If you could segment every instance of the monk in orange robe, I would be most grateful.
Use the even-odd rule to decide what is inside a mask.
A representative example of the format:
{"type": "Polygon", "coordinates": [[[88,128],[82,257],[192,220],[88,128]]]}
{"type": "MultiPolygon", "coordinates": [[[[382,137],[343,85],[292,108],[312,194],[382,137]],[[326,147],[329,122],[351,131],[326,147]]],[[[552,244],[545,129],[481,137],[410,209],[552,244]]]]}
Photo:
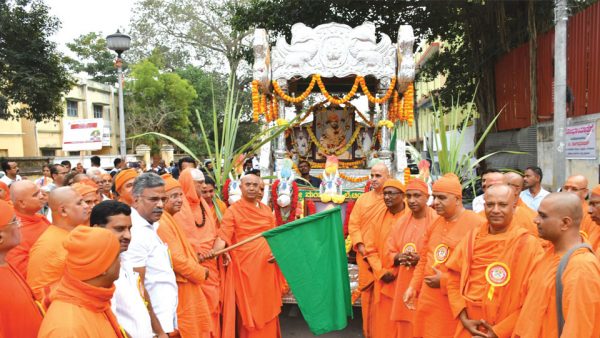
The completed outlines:
{"type": "Polygon", "coordinates": [[[378,218],[371,220],[363,237],[366,250],[366,259],[374,275],[374,281],[371,287],[372,291],[369,317],[362,319],[370,322],[368,326],[369,330],[367,337],[379,338],[380,337],[396,337],[396,323],[391,320],[391,313],[397,269],[393,268],[393,260],[385,253],[385,246],[392,227],[405,212],[404,194],[405,186],[399,181],[395,179],[387,179],[383,186],[383,194],[384,202],[387,208],[386,212],[378,218]]]}
{"type": "Polygon", "coordinates": [[[427,206],[429,196],[428,185],[423,181],[417,178],[411,180],[406,187],[406,201],[410,210],[403,214],[401,218],[393,225],[388,237],[385,250],[388,259],[392,261],[396,271],[396,277],[393,295],[393,302],[390,319],[396,322],[396,338],[413,337],[413,327],[415,311],[407,308],[402,301],[403,294],[408,287],[413,275],[414,269],[419,260],[418,252],[423,251],[424,237],[427,227],[439,217],[433,209],[427,206]]]}
{"type": "Polygon", "coordinates": [[[583,338],[600,337],[600,266],[597,257],[587,248],[578,246],[584,243],[579,233],[579,225],[583,216],[580,199],[574,194],[567,192],[549,194],[543,199],[538,210],[539,216],[535,219],[541,237],[552,243],[533,272],[527,286],[527,294],[512,337],[529,338],[555,337],[568,338],[572,337],[583,338]],[[556,278],[558,267],[562,257],[567,253],[571,254],[561,276],[562,286],[562,307],[557,309],[556,278]],[[561,311],[565,324],[560,329],[557,311],[561,311]]]}
{"type": "Polygon", "coordinates": [[[114,281],[119,277],[120,261],[119,257],[120,247],[118,238],[110,231],[103,228],[82,226],[71,231],[64,242],[64,247],[67,252],[65,264],[65,272],[57,288],[51,295],[52,302],[42,323],[38,337],[42,338],[83,337],[96,338],[125,337],[111,310],[110,301],[115,290],[114,281]]]}
{"type": "MultiPolygon", "coordinates": [[[[524,182],[523,178],[520,174],[513,172],[508,172],[504,174],[505,178],[504,184],[511,186],[515,195],[515,209],[513,215],[513,223],[524,228],[536,237],[539,237],[537,227],[533,221],[533,219],[537,216],[537,212],[525,204],[520,197],[520,194],[524,187],[524,182]]],[[[545,241],[541,240],[541,242],[544,247],[549,244],[545,241]]]]}
{"type": "Polygon", "coordinates": [[[3,200],[9,202],[11,201],[10,192],[10,190],[6,183],[0,181],[0,200],[3,200]]]}
{"type": "Polygon", "coordinates": [[[595,222],[592,220],[591,215],[587,212],[589,208],[588,204],[585,200],[588,194],[588,181],[586,177],[581,175],[575,175],[567,178],[562,188],[562,191],[566,191],[574,193],[580,198],[582,205],[582,209],[584,212],[580,225],[580,231],[585,240],[595,249],[600,245],[600,227],[596,226],[595,222]]]}
{"type": "Polygon", "coordinates": [[[205,177],[205,182],[202,188],[202,196],[201,196],[210,208],[211,210],[211,214],[216,223],[218,229],[220,227],[220,219],[224,214],[226,210],[227,206],[223,201],[218,198],[215,198],[215,182],[209,177],[205,177]],[[220,218],[217,214],[217,210],[218,210],[221,216],[220,218]]]}
{"type": "Polygon", "coordinates": [[[133,204],[133,198],[132,193],[134,180],[139,174],[135,169],[131,168],[129,169],[123,170],[117,174],[114,178],[114,184],[115,190],[118,196],[117,200],[126,204],[130,206],[133,204]]]}
{"type": "Polygon", "coordinates": [[[52,211],[53,224],[48,227],[31,248],[29,261],[27,269],[27,281],[30,286],[37,300],[40,300],[49,294],[63,275],[64,270],[65,258],[67,253],[62,244],[70,232],[78,226],[84,224],[88,221],[90,213],[88,205],[84,202],[82,197],[71,187],[60,187],[52,191],[49,196],[49,205],[52,211]]]}
{"type": "MultiPolygon", "coordinates": [[[[38,331],[42,321],[42,314],[35,302],[32,292],[21,275],[6,259],[7,254],[10,250],[18,245],[20,240],[19,227],[20,223],[12,207],[5,200],[0,200],[0,290],[1,288],[0,297],[0,337],[12,337],[33,338],[37,337],[38,331]]],[[[14,182],[13,185],[21,182],[14,182]]]]}
{"type": "Polygon", "coordinates": [[[15,182],[11,185],[13,204],[14,210],[21,223],[21,239],[20,243],[6,254],[6,259],[25,279],[27,275],[27,267],[29,260],[29,253],[32,246],[51,223],[42,215],[37,213],[44,205],[43,197],[40,189],[34,182],[25,180],[15,182]]]}
{"type": "MultiPolygon", "coordinates": [[[[76,183],[70,186],[74,189],[82,196],[83,200],[88,206],[90,213],[94,206],[98,204],[100,201],[98,194],[98,190],[97,186],[94,182],[90,181],[83,181],[87,183],[76,183]]],[[[84,224],[89,226],[89,216],[87,220],[84,224]]]]}
{"type": "Polygon", "coordinates": [[[211,320],[206,299],[201,287],[209,275],[209,271],[198,263],[198,257],[181,228],[173,216],[180,212],[184,198],[180,183],[169,174],[161,175],[165,182],[165,190],[168,199],[165,204],[163,213],[159,222],[160,225],[157,230],[159,237],[168,245],[178,287],[178,294],[177,319],[179,331],[182,337],[195,337],[199,338],[208,335],[210,331],[211,320]]]}
{"type": "Polygon", "coordinates": [[[506,184],[510,185],[512,187],[517,191],[518,197],[516,203],[517,206],[523,207],[528,209],[528,213],[530,211],[537,215],[537,212],[529,207],[520,197],[520,192],[525,189],[523,176],[521,174],[514,172],[506,172],[504,175],[506,176],[507,180],[506,184]]]}
{"type": "Polygon", "coordinates": [[[416,309],[414,328],[414,337],[436,338],[453,337],[458,321],[452,314],[447,295],[447,269],[445,263],[455,250],[457,245],[469,231],[482,225],[486,221],[470,210],[465,210],[462,204],[462,189],[458,176],[451,174],[447,174],[435,182],[432,188],[434,199],[433,205],[440,218],[430,225],[425,234],[425,243],[422,250],[419,254],[421,258],[418,263],[411,281],[403,297],[403,301],[409,309],[416,309]],[[418,293],[418,302],[415,308],[415,298],[418,293]]]}
{"type": "Polygon", "coordinates": [[[456,328],[455,337],[470,337],[474,336],[491,337],[510,337],[513,331],[526,295],[525,286],[534,268],[543,254],[543,250],[539,240],[525,229],[514,223],[515,193],[510,186],[502,184],[489,187],[484,194],[486,223],[470,231],[458,245],[446,264],[448,271],[448,296],[453,315],[462,322],[456,328]]]}
{"type": "Polygon", "coordinates": [[[600,232],[600,185],[597,185],[592,191],[590,197],[587,210],[585,210],[594,223],[595,227],[590,233],[594,234],[594,236],[589,236],[588,240],[597,254],[600,259],[600,235],[595,236],[600,232]]]}
{"type": "MultiPolygon", "coordinates": [[[[201,171],[195,168],[186,168],[181,173],[179,179],[184,196],[183,204],[180,212],[173,215],[175,219],[181,227],[186,235],[194,251],[199,257],[205,255],[213,248],[217,235],[217,228],[215,219],[213,218],[208,205],[201,197],[201,192],[204,186],[204,181],[205,177],[201,171]]],[[[223,272],[220,268],[217,260],[211,259],[202,261],[202,266],[208,269],[208,279],[200,285],[207,301],[212,323],[211,328],[211,337],[221,337],[220,327],[221,302],[221,277],[223,272]]]]}
{"type": "MultiPolygon", "coordinates": [[[[235,288],[235,296],[237,311],[239,315],[237,323],[238,338],[276,338],[281,337],[278,317],[282,304],[279,272],[270,249],[265,239],[261,237],[257,239],[230,251],[231,257],[230,270],[235,288]]],[[[241,178],[242,199],[229,207],[224,215],[215,245],[209,256],[222,249],[227,245],[231,245],[275,227],[275,219],[269,208],[256,200],[259,191],[260,177],[252,174],[247,174],[241,178]]]]}
{"type": "MultiPolygon", "coordinates": [[[[386,212],[387,208],[383,200],[383,186],[385,182],[389,177],[389,170],[384,163],[381,162],[374,165],[371,170],[371,186],[372,190],[360,196],[357,200],[352,210],[348,224],[349,235],[352,242],[353,248],[356,252],[356,260],[358,267],[359,274],[358,279],[358,287],[361,293],[361,307],[363,319],[369,318],[371,298],[372,292],[371,286],[374,281],[374,276],[368,264],[364,259],[366,252],[363,236],[372,220],[382,215],[386,212]]],[[[368,326],[369,320],[363,320],[363,335],[367,336],[367,333],[371,331],[368,326]]]]}

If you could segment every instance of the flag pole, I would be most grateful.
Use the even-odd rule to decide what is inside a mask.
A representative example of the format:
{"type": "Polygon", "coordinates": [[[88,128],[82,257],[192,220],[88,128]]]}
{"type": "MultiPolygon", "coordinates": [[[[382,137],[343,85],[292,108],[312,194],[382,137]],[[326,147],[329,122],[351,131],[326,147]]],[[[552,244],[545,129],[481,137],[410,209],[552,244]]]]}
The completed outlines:
{"type": "Polygon", "coordinates": [[[214,252],[215,257],[225,253],[238,247],[248,243],[257,239],[261,237],[263,237],[263,233],[260,233],[253,236],[247,238],[237,243],[223,249],[214,252]]]}

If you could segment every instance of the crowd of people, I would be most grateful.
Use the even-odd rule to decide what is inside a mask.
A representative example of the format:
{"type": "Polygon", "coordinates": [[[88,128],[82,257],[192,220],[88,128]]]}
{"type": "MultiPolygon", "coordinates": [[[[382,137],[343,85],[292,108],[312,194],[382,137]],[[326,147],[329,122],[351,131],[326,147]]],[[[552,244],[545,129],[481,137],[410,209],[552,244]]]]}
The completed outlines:
{"type": "MultiPolygon", "coordinates": [[[[106,173],[97,157],[89,168],[62,163],[45,167],[43,177],[34,181],[20,177],[17,162],[1,163],[5,176],[0,179],[0,282],[4,291],[0,297],[0,337],[281,337],[278,317],[287,285],[264,238],[231,249],[236,243],[275,227],[276,222],[271,207],[261,202],[265,185],[251,160],[241,180],[242,199],[229,206],[216,197],[211,163],[205,162],[201,171],[194,159],[184,158],[175,165],[132,166],[116,159],[114,169],[106,173]]],[[[463,207],[461,182],[452,173],[439,178],[431,187],[416,177],[405,184],[390,177],[389,169],[381,162],[371,168],[370,190],[356,200],[347,226],[358,266],[364,337],[600,337],[600,185],[590,190],[585,176],[570,176],[559,192],[551,193],[541,188],[542,170],[536,167],[527,168],[523,174],[487,170],[482,177],[483,195],[473,200],[473,211],[463,207]]],[[[310,162],[298,165],[304,184],[315,185],[317,178],[310,176],[310,162]]]]}

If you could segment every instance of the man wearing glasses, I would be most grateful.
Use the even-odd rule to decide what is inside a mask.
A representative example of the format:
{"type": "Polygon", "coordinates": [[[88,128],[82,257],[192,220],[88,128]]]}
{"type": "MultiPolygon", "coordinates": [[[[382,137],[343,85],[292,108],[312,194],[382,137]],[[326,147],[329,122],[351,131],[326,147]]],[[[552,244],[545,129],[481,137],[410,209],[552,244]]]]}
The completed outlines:
{"type": "Polygon", "coordinates": [[[582,175],[574,175],[567,178],[561,190],[561,191],[574,193],[578,196],[582,204],[583,216],[580,225],[580,233],[588,242],[592,239],[596,240],[600,235],[600,227],[597,226],[592,219],[590,214],[587,212],[589,208],[588,204],[586,200],[589,192],[588,187],[588,181],[586,177],[582,175]]]}
{"type": "Polygon", "coordinates": [[[0,200],[0,287],[4,290],[0,294],[0,332],[0,336],[5,337],[36,337],[42,321],[42,315],[34,301],[33,296],[29,287],[21,275],[7,262],[5,258],[8,252],[19,244],[20,240],[20,221],[16,216],[11,206],[6,201],[0,200]]]}
{"type": "Polygon", "coordinates": [[[122,255],[123,260],[139,274],[143,287],[147,292],[145,296],[154,332],[159,337],[177,336],[177,318],[176,313],[178,302],[178,291],[175,275],[172,266],[168,247],[157,234],[158,222],[164,211],[164,205],[167,200],[164,180],[154,173],[144,173],[135,178],[132,192],[133,202],[131,210],[131,219],[132,223],[130,244],[127,250],[122,255]]]}

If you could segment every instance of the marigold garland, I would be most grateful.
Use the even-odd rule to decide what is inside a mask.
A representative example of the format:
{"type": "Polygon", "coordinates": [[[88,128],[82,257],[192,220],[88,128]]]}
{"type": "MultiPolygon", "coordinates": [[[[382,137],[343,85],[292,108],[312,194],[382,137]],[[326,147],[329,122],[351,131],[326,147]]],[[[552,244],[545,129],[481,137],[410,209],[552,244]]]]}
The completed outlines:
{"type": "Polygon", "coordinates": [[[404,183],[405,185],[409,183],[411,179],[410,167],[406,167],[404,170],[404,183]]]}
{"type": "Polygon", "coordinates": [[[316,77],[317,84],[321,92],[331,104],[340,105],[348,101],[355,95],[360,82],[361,84],[362,77],[358,76],[356,77],[353,85],[350,91],[341,99],[337,99],[331,96],[325,87],[320,76],[317,74],[313,75],[313,79],[316,77]]]}
{"type": "Polygon", "coordinates": [[[317,147],[321,152],[327,155],[334,155],[339,156],[349,149],[356,140],[361,129],[361,126],[358,126],[354,132],[350,140],[344,145],[335,152],[331,152],[331,150],[324,147],[317,139],[313,132],[310,128],[306,128],[307,131],[311,140],[317,147]]]}
{"type": "Polygon", "coordinates": [[[405,119],[408,123],[409,126],[413,126],[412,125],[414,121],[414,87],[413,83],[410,83],[403,95],[403,111],[405,119]]]}
{"type": "Polygon", "coordinates": [[[259,85],[259,81],[257,80],[253,80],[251,89],[252,95],[253,118],[253,122],[258,122],[259,117],[260,113],[260,101],[259,88],[258,90],[259,85]]]}
{"type": "Polygon", "coordinates": [[[299,96],[297,97],[292,97],[284,93],[277,82],[277,81],[273,80],[272,82],[275,93],[280,97],[286,101],[290,102],[291,103],[299,103],[305,100],[312,91],[316,82],[317,82],[317,77],[313,75],[310,83],[306,90],[299,96]]]}
{"type": "MultiPolygon", "coordinates": [[[[365,160],[366,159],[361,159],[359,160],[347,162],[339,162],[339,168],[341,169],[356,168],[363,165],[365,160]]],[[[325,162],[310,162],[311,168],[314,169],[324,169],[325,167],[325,162]]]]}
{"type": "Polygon", "coordinates": [[[380,98],[377,98],[372,95],[369,91],[365,81],[361,76],[361,80],[360,84],[363,92],[368,98],[370,102],[378,104],[385,102],[389,99],[394,89],[396,82],[396,76],[392,77],[391,83],[384,96],[380,98]]]}

